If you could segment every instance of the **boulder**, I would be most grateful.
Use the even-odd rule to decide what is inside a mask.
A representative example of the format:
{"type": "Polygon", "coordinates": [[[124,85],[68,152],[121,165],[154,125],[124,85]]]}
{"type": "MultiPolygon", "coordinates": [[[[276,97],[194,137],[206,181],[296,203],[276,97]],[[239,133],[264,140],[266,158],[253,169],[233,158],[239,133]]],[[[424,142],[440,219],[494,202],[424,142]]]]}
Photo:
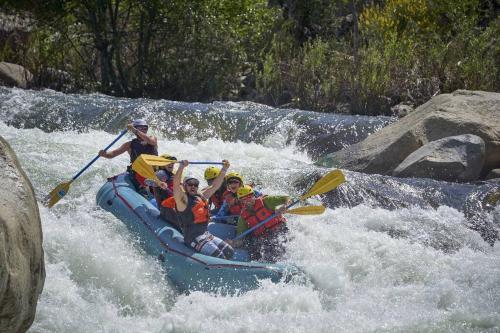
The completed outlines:
{"type": "Polygon", "coordinates": [[[411,106],[403,104],[399,104],[390,108],[390,109],[392,116],[399,117],[397,118],[402,118],[414,111],[414,108],[411,106]]]}
{"type": "Polygon", "coordinates": [[[486,157],[481,176],[485,176],[489,171],[500,166],[500,93],[477,91],[458,90],[453,93],[438,95],[409,114],[388,126],[372,134],[362,141],[337,152],[332,153],[319,160],[318,164],[330,167],[338,167],[361,172],[389,175],[413,152],[427,143],[447,137],[465,134],[473,134],[482,138],[485,143],[485,149],[486,157]]]}
{"type": "Polygon", "coordinates": [[[429,178],[448,181],[458,181],[463,182],[474,181],[478,179],[484,163],[485,157],[485,143],[480,137],[469,134],[454,136],[433,141],[423,146],[412,153],[394,170],[393,175],[399,177],[406,177],[429,178]]]}
{"type": "Polygon", "coordinates": [[[22,169],[14,153],[6,141],[0,136],[0,179],[2,179],[2,186],[0,186],[0,332],[26,332],[34,320],[37,302],[43,287],[45,277],[44,256],[42,245],[42,234],[40,216],[33,188],[28,178],[22,169]]]}
{"type": "Polygon", "coordinates": [[[27,88],[32,80],[34,76],[29,71],[22,66],[6,62],[0,62],[0,84],[8,86],[13,86],[21,88],[27,88]]]}
{"type": "Polygon", "coordinates": [[[486,177],[487,180],[494,179],[500,179],[500,168],[498,169],[494,169],[490,171],[486,177]]]}

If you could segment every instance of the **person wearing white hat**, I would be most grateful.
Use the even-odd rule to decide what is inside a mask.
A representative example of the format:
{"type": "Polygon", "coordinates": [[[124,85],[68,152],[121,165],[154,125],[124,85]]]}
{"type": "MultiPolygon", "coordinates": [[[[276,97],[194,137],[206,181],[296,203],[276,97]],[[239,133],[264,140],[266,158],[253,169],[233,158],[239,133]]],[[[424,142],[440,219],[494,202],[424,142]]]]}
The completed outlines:
{"type": "Polygon", "coordinates": [[[212,184],[199,192],[199,180],[193,176],[189,175],[185,176],[181,185],[181,179],[183,170],[190,163],[186,160],[180,161],[179,167],[174,177],[173,189],[176,208],[184,238],[184,243],[196,251],[207,255],[227,259],[231,259],[234,254],[234,250],[231,246],[221,239],[212,235],[207,228],[210,221],[210,212],[208,203],[208,199],[217,191],[222,184],[227,170],[229,167],[229,161],[223,160],[223,165],[218,176],[214,180],[212,184]]]}
{"type": "Polygon", "coordinates": [[[143,119],[137,119],[126,126],[137,137],[130,141],[126,142],[116,149],[108,152],[101,150],[99,152],[99,156],[110,159],[120,155],[126,152],[128,152],[130,156],[130,164],[127,170],[131,174],[131,179],[138,191],[144,187],[144,177],[141,176],[133,171],[130,166],[140,154],[149,154],[158,156],[158,148],[157,137],[147,134],[148,130],[148,123],[143,119]]]}

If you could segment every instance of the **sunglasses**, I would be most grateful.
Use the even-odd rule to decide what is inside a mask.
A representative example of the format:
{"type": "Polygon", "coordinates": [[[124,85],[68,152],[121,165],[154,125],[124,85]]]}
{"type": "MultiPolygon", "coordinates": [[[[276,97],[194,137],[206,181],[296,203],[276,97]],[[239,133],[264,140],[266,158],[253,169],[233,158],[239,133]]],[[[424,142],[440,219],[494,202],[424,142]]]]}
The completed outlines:
{"type": "Polygon", "coordinates": [[[143,130],[147,131],[148,130],[148,126],[136,126],[134,127],[138,130],[143,130]]]}
{"type": "Polygon", "coordinates": [[[187,181],[186,186],[198,187],[199,185],[199,183],[197,182],[188,182],[187,181]]]}
{"type": "Polygon", "coordinates": [[[229,179],[228,184],[240,183],[240,181],[238,180],[230,180],[229,179]]]}

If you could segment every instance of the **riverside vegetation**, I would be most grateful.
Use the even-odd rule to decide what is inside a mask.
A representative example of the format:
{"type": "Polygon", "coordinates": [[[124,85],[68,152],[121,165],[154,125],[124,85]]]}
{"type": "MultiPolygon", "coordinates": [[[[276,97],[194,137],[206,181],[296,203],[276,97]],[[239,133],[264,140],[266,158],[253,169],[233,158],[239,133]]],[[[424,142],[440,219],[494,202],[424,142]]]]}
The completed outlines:
{"type": "Polygon", "coordinates": [[[251,100],[275,106],[283,106],[327,112],[344,112],[373,115],[390,114],[390,108],[400,103],[418,106],[436,94],[451,92],[457,89],[500,91],[500,23],[498,2],[494,0],[379,0],[201,0],[197,1],[177,0],[95,0],[83,1],[61,0],[6,0],[2,10],[8,14],[26,17],[29,32],[21,36],[16,31],[4,32],[0,37],[0,60],[20,64],[34,74],[31,87],[48,87],[58,78],[56,88],[67,92],[99,92],[117,96],[159,98],[190,101],[237,100],[251,100]]]}

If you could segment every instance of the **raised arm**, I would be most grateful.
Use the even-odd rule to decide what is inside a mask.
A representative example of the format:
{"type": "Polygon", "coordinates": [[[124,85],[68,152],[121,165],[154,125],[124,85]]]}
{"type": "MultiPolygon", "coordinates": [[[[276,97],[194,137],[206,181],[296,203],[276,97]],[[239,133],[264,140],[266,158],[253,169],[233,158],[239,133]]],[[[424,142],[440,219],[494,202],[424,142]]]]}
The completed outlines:
{"type": "Polygon", "coordinates": [[[181,179],[183,172],[184,168],[188,165],[188,161],[186,160],[182,160],[184,161],[180,161],[179,166],[177,171],[174,175],[173,182],[173,194],[176,205],[177,211],[181,212],[185,210],[187,206],[187,196],[182,187],[181,186],[181,179]]]}
{"type": "Polygon", "coordinates": [[[210,198],[220,187],[222,184],[226,173],[230,165],[229,161],[227,160],[222,160],[223,164],[223,166],[219,174],[215,179],[212,184],[212,185],[205,188],[202,192],[202,196],[206,199],[210,198]]]}
{"type": "Polygon", "coordinates": [[[157,139],[155,136],[151,136],[147,135],[147,133],[142,132],[135,128],[132,124],[128,124],[127,126],[130,131],[137,136],[142,140],[146,142],[150,145],[155,146],[157,149],[158,144],[157,143],[157,139]]]}

